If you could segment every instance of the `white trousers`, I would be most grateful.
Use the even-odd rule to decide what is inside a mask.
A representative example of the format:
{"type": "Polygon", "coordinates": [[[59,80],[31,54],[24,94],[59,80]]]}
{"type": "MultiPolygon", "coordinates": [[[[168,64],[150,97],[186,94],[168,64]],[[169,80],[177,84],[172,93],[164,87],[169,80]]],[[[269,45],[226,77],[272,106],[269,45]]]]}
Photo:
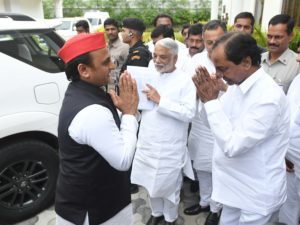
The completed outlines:
{"type": "Polygon", "coordinates": [[[211,172],[196,170],[197,177],[199,182],[199,188],[200,200],[199,205],[204,207],[210,205],[210,208],[211,212],[216,213],[217,213],[221,210],[222,206],[223,205],[219,203],[214,201],[211,199],[212,189],[212,174],[211,172]]]}
{"type": "Polygon", "coordinates": [[[149,199],[150,207],[152,211],[152,215],[156,217],[164,215],[164,217],[165,221],[170,222],[171,222],[175,221],[178,217],[178,210],[180,199],[180,191],[182,184],[182,174],[180,178],[175,191],[175,199],[176,199],[175,203],[171,201],[170,201],[166,198],[151,198],[149,195],[149,199]]]}
{"type": "Polygon", "coordinates": [[[293,172],[288,172],[286,173],[287,177],[287,199],[286,201],[281,208],[279,212],[279,221],[283,223],[285,223],[289,225],[299,225],[300,213],[300,199],[299,195],[300,191],[300,180],[296,178],[295,173],[293,172]]]}
{"type": "MultiPolygon", "coordinates": [[[[117,214],[116,215],[105,222],[98,225],[121,225],[119,224],[126,225],[132,225],[133,223],[133,217],[132,208],[132,204],[130,204],[123,209],[117,214]]],[[[56,225],[75,225],[75,224],[68,221],[56,214],[56,225]]],[[[89,220],[88,213],[87,213],[83,224],[81,225],[89,225],[89,220]]]]}
{"type": "Polygon", "coordinates": [[[223,209],[222,211],[219,225],[264,225],[269,222],[277,222],[278,220],[278,211],[275,212],[267,215],[266,216],[255,213],[254,213],[236,208],[231,207],[224,205],[223,204],[223,209]]]}

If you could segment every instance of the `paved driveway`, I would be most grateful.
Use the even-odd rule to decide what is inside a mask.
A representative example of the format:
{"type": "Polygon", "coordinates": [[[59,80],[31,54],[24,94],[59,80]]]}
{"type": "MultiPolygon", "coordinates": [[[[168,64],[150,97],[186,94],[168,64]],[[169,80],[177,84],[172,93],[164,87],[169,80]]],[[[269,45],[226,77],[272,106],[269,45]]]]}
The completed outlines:
{"type": "MultiPolygon", "coordinates": [[[[206,217],[208,213],[202,213],[198,215],[194,216],[187,216],[183,214],[183,209],[197,203],[198,199],[198,193],[194,194],[189,191],[189,183],[184,183],[181,194],[181,198],[182,200],[180,204],[179,213],[179,217],[175,225],[203,225],[206,217]]],[[[150,216],[151,211],[148,202],[147,193],[144,189],[140,187],[137,194],[132,195],[133,208],[134,216],[134,225],[145,225],[150,216]]],[[[16,225],[55,225],[55,214],[52,206],[50,208],[44,211],[35,217],[25,221],[15,224],[16,225]]]]}

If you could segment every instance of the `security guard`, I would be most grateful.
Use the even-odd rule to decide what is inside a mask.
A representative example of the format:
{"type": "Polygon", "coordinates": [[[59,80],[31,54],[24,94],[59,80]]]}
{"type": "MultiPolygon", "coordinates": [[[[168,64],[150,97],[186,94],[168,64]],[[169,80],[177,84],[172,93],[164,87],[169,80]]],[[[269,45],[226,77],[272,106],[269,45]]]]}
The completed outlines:
{"type": "Polygon", "coordinates": [[[126,61],[122,67],[121,69],[121,73],[126,69],[128,65],[133,66],[135,66],[148,67],[149,61],[150,61],[152,57],[151,53],[145,45],[143,44],[142,39],[143,32],[145,31],[146,27],[143,21],[137,18],[127,18],[123,20],[123,25],[122,36],[123,42],[129,44],[130,48],[129,50],[129,54],[126,61]]]}
{"type": "MultiPolygon", "coordinates": [[[[129,49],[129,53],[126,60],[121,69],[120,74],[127,69],[127,66],[133,66],[148,67],[149,62],[152,58],[152,54],[151,53],[145,45],[143,44],[142,39],[143,32],[145,31],[146,27],[143,21],[137,18],[125,18],[123,21],[122,38],[123,42],[129,44],[130,48],[129,49]]],[[[138,191],[138,186],[135,184],[131,184],[130,189],[131,194],[137,193],[138,191]]],[[[116,85],[116,91],[118,91],[118,87],[116,85]]],[[[131,174],[131,169],[130,172],[131,174]]]]}

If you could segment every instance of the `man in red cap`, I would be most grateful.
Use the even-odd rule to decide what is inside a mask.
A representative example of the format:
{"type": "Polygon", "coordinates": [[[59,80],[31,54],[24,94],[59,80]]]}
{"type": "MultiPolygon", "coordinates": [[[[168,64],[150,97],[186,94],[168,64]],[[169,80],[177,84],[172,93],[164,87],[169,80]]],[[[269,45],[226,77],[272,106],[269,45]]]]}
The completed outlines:
{"type": "Polygon", "coordinates": [[[131,164],[135,149],[138,123],[134,115],[137,111],[138,100],[135,82],[128,73],[121,74],[120,83],[120,93],[119,97],[113,90],[108,95],[101,87],[107,85],[109,78],[109,74],[115,67],[106,48],[105,41],[103,33],[95,33],[91,34],[80,34],[67,41],[58,54],[65,63],[67,78],[71,81],[66,92],[59,117],[58,134],[59,146],[60,168],[56,192],[55,209],[57,214],[56,225],[103,225],[118,224],[127,225],[132,224],[132,211],[129,187],[129,180],[127,171],[131,164]],[[118,114],[116,107],[123,113],[121,120],[118,114]]]}

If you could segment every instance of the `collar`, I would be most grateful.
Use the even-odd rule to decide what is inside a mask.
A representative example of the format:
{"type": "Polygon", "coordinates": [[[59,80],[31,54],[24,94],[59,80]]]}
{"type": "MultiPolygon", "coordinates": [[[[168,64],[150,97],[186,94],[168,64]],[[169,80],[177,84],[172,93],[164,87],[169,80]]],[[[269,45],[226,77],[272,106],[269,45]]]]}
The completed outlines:
{"type": "MultiPolygon", "coordinates": [[[[287,65],[287,64],[289,60],[289,53],[290,49],[288,47],[280,56],[277,60],[275,60],[273,64],[278,61],[285,65],[287,65]]],[[[270,64],[269,58],[270,54],[268,51],[267,53],[263,54],[262,55],[262,62],[264,62],[270,64]]]]}
{"type": "Polygon", "coordinates": [[[143,44],[142,40],[137,41],[131,48],[130,46],[130,51],[131,51],[136,48],[140,46],[143,46],[143,44]]]}
{"type": "Polygon", "coordinates": [[[251,75],[239,85],[238,86],[242,93],[244,94],[258,81],[264,72],[263,68],[262,67],[260,68],[255,72],[251,75]]]}
{"type": "Polygon", "coordinates": [[[118,38],[111,44],[109,44],[109,46],[110,48],[115,47],[118,45],[120,45],[121,41],[120,38],[118,38]]]}

